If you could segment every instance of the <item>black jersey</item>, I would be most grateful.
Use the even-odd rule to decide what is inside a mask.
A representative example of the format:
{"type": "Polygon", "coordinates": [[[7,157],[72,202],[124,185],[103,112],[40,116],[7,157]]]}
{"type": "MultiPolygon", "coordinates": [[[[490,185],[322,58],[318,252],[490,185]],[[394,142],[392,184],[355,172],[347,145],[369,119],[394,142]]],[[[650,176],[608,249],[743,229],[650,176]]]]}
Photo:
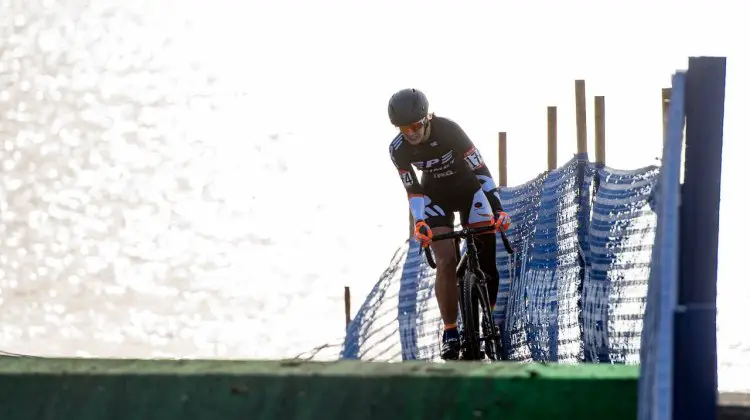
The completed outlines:
{"type": "MultiPolygon", "coordinates": [[[[401,180],[410,200],[423,197],[425,184],[429,184],[431,189],[436,187],[450,189],[474,188],[478,179],[494,212],[502,210],[497,187],[479,151],[460,126],[449,118],[433,116],[430,122],[430,135],[427,140],[415,146],[410,144],[400,133],[390,144],[390,156],[399,173],[401,180]],[[417,180],[414,168],[419,169],[422,173],[421,181],[417,180]]],[[[412,202],[412,210],[415,219],[420,219],[422,215],[418,205],[412,202]]]]}

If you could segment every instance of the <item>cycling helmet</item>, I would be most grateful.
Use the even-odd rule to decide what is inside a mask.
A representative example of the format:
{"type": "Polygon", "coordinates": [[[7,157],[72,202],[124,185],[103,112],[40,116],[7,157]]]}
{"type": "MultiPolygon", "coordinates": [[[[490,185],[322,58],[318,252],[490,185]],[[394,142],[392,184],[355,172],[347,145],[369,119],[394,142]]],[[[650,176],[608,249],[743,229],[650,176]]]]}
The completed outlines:
{"type": "Polygon", "coordinates": [[[400,90],[391,96],[388,106],[389,117],[392,124],[396,126],[405,126],[416,122],[427,116],[429,105],[426,95],[418,89],[410,88],[400,90]]]}

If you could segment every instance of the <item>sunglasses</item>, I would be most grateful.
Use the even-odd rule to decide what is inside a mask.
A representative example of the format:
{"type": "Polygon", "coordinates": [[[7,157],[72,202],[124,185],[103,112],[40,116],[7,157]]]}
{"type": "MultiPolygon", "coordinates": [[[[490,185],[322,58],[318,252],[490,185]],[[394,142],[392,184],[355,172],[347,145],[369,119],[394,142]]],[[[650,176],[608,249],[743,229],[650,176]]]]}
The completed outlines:
{"type": "Polygon", "coordinates": [[[429,116],[425,116],[425,117],[418,121],[414,123],[404,126],[400,126],[398,127],[401,132],[405,134],[412,134],[416,132],[425,125],[427,121],[429,118],[429,116]]]}

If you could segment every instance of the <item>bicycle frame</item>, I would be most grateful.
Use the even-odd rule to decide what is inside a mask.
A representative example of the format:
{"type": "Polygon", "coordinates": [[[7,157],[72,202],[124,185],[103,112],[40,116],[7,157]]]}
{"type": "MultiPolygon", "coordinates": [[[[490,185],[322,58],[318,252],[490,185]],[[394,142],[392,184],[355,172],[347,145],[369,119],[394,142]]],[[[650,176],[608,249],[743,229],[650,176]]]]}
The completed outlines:
{"type": "MultiPolygon", "coordinates": [[[[465,227],[461,230],[435,235],[432,240],[441,240],[466,238],[467,252],[461,257],[456,269],[457,278],[459,282],[458,287],[462,290],[459,294],[459,308],[464,318],[464,340],[462,340],[462,346],[471,359],[480,357],[479,345],[480,341],[499,339],[499,335],[489,310],[489,297],[487,293],[486,274],[481,270],[475,240],[475,234],[488,233],[496,229],[493,225],[476,228],[469,228],[465,227]],[[477,312],[479,304],[484,310],[485,319],[492,325],[490,329],[491,333],[481,339],[478,334],[478,323],[482,323],[482,316],[477,312]],[[475,280],[465,284],[467,270],[475,276],[475,280]],[[474,303],[475,297],[478,301],[476,306],[474,303]],[[476,288],[478,295],[472,292],[476,288]],[[466,293],[470,302],[466,302],[467,297],[466,293]],[[467,328],[471,330],[467,332],[467,328]]],[[[437,268],[428,245],[424,247],[427,261],[432,268],[437,268]]],[[[502,239],[507,252],[512,255],[513,250],[504,232],[501,231],[502,239]]],[[[491,358],[500,357],[500,344],[496,341],[496,346],[492,351],[491,358]]],[[[455,245],[457,254],[459,251],[458,241],[455,245]]]]}
{"type": "Polygon", "coordinates": [[[467,270],[476,274],[481,273],[484,278],[484,273],[480,270],[475,270],[479,267],[478,252],[475,242],[475,238],[472,234],[465,237],[466,241],[467,252],[460,256],[460,251],[457,243],[457,257],[460,257],[457,265],[456,272],[457,278],[462,279],[467,270]]]}

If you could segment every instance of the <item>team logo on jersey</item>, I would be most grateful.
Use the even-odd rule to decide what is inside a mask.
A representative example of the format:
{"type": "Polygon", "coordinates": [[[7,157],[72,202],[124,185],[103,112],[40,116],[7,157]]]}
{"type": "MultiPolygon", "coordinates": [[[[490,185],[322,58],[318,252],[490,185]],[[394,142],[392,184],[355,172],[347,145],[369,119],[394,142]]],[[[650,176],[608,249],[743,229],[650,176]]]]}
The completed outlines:
{"type": "Polygon", "coordinates": [[[447,177],[453,175],[457,173],[455,170],[451,169],[448,169],[450,170],[435,173],[434,176],[437,179],[447,177]]]}
{"type": "Polygon", "coordinates": [[[464,154],[464,159],[471,169],[474,170],[478,169],[484,166],[484,162],[482,157],[479,152],[475,147],[473,147],[464,154]]]}
{"type": "Polygon", "coordinates": [[[421,170],[426,169],[430,169],[438,165],[442,166],[443,165],[451,164],[454,160],[453,152],[454,151],[450,150],[446,153],[438,158],[431,159],[426,161],[414,162],[413,163],[417,168],[421,170]]]}
{"type": "Polygon", "coordinates": [[[402,181],[405,187],[409,187],[413,185],[413,179],[410,172],[405,170],[399,170],[399,174],[402,181]]]}

